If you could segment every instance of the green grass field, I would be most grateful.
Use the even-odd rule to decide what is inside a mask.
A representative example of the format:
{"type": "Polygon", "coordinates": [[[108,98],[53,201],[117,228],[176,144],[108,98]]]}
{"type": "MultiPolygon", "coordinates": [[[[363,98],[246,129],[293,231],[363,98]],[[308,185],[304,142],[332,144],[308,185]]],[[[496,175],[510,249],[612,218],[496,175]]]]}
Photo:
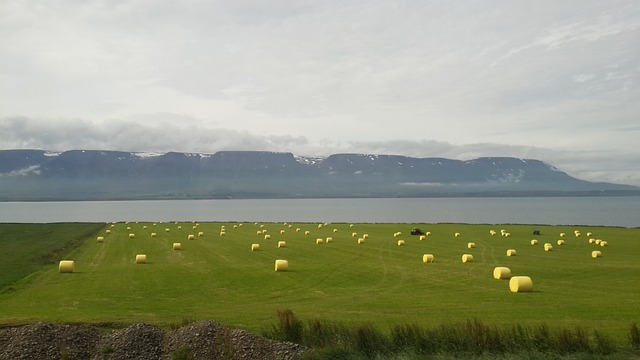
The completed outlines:
{"type": "MultiPolygon", "coordinates": [[[[568,226],[431,224],[330,224],[320,227],[316,224],[248,223],[201,223],[194,229],[195,223],[119,223],[105,227],[63,258],[74,260],[76,265],[74,274],[60,274],[56,263],[43,265],[29,276],[4,288],[0,295],[0,324],[18,324],[36,321],[118,323],[147,322],[165,326],[188,320],[210,319],[226,324],[257,331],[270,327],[275,322],[277,309],[291,309],[302,321],[316,319],[349,323],[371,323],[383,329],[400,324],[413,323],[429,326],[476,318],[491,324],[548,324],[552,326],[577,326],[605,331],[615,338],[624,340],[633,321],[640,322],[640,229],[568,226]],[[507,280],[495,280],[492,275],[495,266],[508,266],[514,275],[526,275],[532,278],[535,291],[528,293],[511,293],[507,280]],[[424,241],[408,233],[414,225],[432,233],[424,241]],[[288,259],[289,272],[274,272],[275,259],[288,259]],[[147,254],[148,264],[135,264],[136,254],[147,254]],[[589,243],[588,238],[607,240],[606,248],[589,243]],[[435,255],[434,263],[422,263],[425,252],[435,255]],[[463,263],[460,258],[466,253],[474,255],[474,262],[463,263]],[[333,237],[333,242],[317,245],[315,239],[333,237]],[[602,258],[592,259],[591,250],[602,250],[602,258]],[[553,243],[553,251],[545,252],[542,245],[547,242],[553,243]],[[517,256],[506,257],[507,249],[517,249],[517,256]],[[182,250],[172,251],[173,242],[182,243],[182,250]],[[364,244],[356,244],[362,234],[369,234],[364,244]],[[260,244],[261,251],[250,251],[253,243],[260,244]],[[286,248],[277,248],[277,241],[286,241],[286,248]],[[509,232],[509,237],[500,236],[501,228],[509,232]],[[542,235],[532,236],[532,229],[539,229],[542,235]],[[475,242],[476,248],[468,249],[467,242],[475,242]],[[557,246],[557,239],[565,239],[565,245],[557,246]],[[539,240],[538,246],[529,245],[534,238],[539,240]],[[95,236],[104,236],[104,242],[98,243],[95,236]],[[266,230],[270,239],[256,232],[266,230]],[[396,245],[399,239],[405,240],[405,246],[396,245]],[[582,232],[580,237],[574,236],[574,229],[582,232]],[[196,235],[194,240],[188,240],[188,234],[196,235]],[[222,225],[226,236],[219,235],[222,225]],[[492,228],[498,235],[489,235],[492,228]]],[[[44,233],[33,232],[15,238],[17,246],[45,241],[50,237],[44,233]]],[[[5,247],[1,263],[3,271],[16,267],[5,247]]],[[[81,234],[92,230],[87,227],[73,234],[81,234]]]]}

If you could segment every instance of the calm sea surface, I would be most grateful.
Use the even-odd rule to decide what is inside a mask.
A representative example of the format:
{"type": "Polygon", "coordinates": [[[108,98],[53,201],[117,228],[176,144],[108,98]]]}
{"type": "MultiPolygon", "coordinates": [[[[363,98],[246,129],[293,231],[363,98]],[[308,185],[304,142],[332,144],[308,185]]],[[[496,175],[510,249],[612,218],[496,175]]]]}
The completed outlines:
{"type": "Polygon", "coordinates": [[[629,227],[640,227],[640,197],[583,197],[459,198],[361,199],[292,199],[232,200],[181,200],[115,201],[49,202],[0,202],[0,223],[96,222],[127,221],[216,221],[313,222],[420,223],[454,222],[459,223],[508,223],[566,225],[599,225],[629,227]]]}

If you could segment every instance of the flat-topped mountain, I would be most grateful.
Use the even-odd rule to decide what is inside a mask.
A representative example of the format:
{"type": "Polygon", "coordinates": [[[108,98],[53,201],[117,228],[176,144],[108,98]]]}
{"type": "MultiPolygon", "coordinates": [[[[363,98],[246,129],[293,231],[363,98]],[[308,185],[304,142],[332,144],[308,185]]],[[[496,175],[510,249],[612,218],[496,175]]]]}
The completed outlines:
{"type": "Polygon", "coordinates": [[[336,154],[325,157],[308,157],[296,156],[291,153],[256,151],[222,151],[210,154],[169,152],[155,153],[85,150],[54,152],[39,150],[0,150],[0,201],[23,200],[91,200],[132,199],[235,198],[407,197],[466,196],[579,195],[624,194],[640,194],[640,188],[626,185],[590,182],[574,178],[550,165],[538,160],[503,157],[486,157],[465,161],[440,158],[420,158],[392,155],[336,154]]]}

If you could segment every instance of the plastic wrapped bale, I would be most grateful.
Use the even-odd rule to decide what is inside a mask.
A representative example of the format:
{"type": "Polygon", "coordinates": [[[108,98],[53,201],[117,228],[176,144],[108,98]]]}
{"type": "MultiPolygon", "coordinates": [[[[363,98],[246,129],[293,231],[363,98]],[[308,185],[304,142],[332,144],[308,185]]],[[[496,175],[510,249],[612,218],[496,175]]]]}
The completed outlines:
{"type": "Polygon", "coordinates": [[[284,271],[288,271],[288,262],[289,261],[280,259],[275,261],[275,271],[278,272],[284,271]]]}
{"type": "Polygon", "coordinates": [[[252,244],[251,247],[251,251],[259,251],[260,249],[260,245],[258,244],[252,244]]]}
{"type": "Polygon", "coordinates": [[[506,253],[507,256],[516,256],[517,254],[516,250],[514,249],[508,249],[506,253]]]}
{"type": "Polygon", "coordinates": [[[475,246],[477,245],[473,242],[469,242],[467,245],[467,246],[469,249],[477,247],[475,246]]]}
{"type": "Polygon", "coordinates": [[[284,241],[280,241],[277,243],[277,247],[279,248],[283,248],[286,247],[286,242],[284,241]]]}
{"type": "Polygon", "coordinates": [[[592,258],[597,258],[602,256],[602,252],[600,251],[592,251],[593,252],[591,254],[592,258]]]}
{"type": "Polygon", "coordinates": [[[137,254],[135,260],[136,264],[146,264],[147,262],[147,256],[144,254],[137,254]]]}
{"type": "Polygon", "coordinates": [[[538,244],[538,240],[534,239],[532,239],[530,243],[532,244],[530,245],[536,245],[538,244]]]}
{"type": "Polygon", "coordinates": [[[424,254],[423,257],[423,263],[433,263],[434,261],[434,255],[432,254],[424,254]]]}
{"type": "Polygon", "coordinates": [[[405,241],[403,240],[398,240],[397,243],[398,246],[403,246],[405,245],[405,241]]]}
{"type": "Polygon", "coordinates": [[[173,243],[172,248],[174,250],[181,250],[181,243],[173,243]]]}
{"type": "Polygon", "coordinates": [[[73,273],[75,268],[75,262],[72,260],[63,260],[59,262],[59,272],[62,273],[73,273]]]}
{"type": "Polygon", "coordinates": [[[463,263],[472,262],[473,262],[473,255],[469,254],[463,254],[461,259],[463,263]]]}
{"type": "Polygon", "coordinates": [[[511,270],[507,267],[495,267],[493,273],[494,280],[495,279],[509,279],[512,277],[511,270]]]}
{"type": "Polygon", "coordinates": [[[509,285],[510,291],[515,293],[522,292],[531,292],[533,289],[533,284],[531,278],[527,276],[515,276],[510,278],[509,285]]]}

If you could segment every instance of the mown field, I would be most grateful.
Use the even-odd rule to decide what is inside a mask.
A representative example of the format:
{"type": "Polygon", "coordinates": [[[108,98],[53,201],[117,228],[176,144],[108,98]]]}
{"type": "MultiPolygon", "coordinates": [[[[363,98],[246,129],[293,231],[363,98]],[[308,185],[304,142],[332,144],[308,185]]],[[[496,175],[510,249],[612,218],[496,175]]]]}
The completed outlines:
{"type": "Polygon", "coordinates": [[[315,319],[348,323],[371,323],[383,329],[399,324],[416,323],[425,327],[477,318],[487,324],[548,324],[552,326],[577,326],[604,331],[620,341],[626,340],[630,324],[640,320],[640,229],[569,226],[430,224],[202,223],[183,222],[179,223],[119,223],[106,225],[66,224],[70,238],[84,234],[87,240],[73,251],[58,257],[75,261],[75,273],[59,274],[57,261],[25,269],[13,259],[30,255],[21,252],[49,251],[33,244],[49,241],[53,230],[10,234],[6,225],[0,225],[3,255],[0,261],[3,270],[22,274],[0,284],[0,324],[18,324],[38,321],[114,323],[145,322],[167,326],[189,320],[209,319],[259,332],[275,323],[277,310],[290,309],[303,321],[315,319]],[[513,274],[532,277],[534,288],[530,293],[511,293],[507,280],[495,280],[492,275],[495,266],[508,266],[513,274]],[[288,259],[289,272],[274,272],[275,259],[288,259]],[[432,233],[423,240],[409,234],[414,225],[432,233]],[[147,264],[135,264],[136,254],[146,254],[147,264]],[[589,238],[605,240],[608,246],[604,247],[589,243],[589,238]],[[434,254],[434,263],[422,263],[424,253],[434,254]],[[462,254],[473,254],[474,262],[461,262],[462,254]],[[545,252],[542,245],[548,242],[553,244],[553,251],[545,252]],[[603,256],[594,260],[590,253],[599,249],[603,256]],[[516,249],[517,256],[506,256],[507,249],[516,249]],[[182,243],[182,250],[171,249],[174,242],[182,243]],[[356,242],[365,234],[369,235],[363,245],[356,242]],[[251,244],[260,244],[260,251],[251,251],[251,244]],[[286,241],[286,248],[276,247],[277,241],[286,241]],[[508,237],[500,236],[500,229],[510,233],[508,237]],[[97,235],[104,237],[104,242],[96,242],[97,235]],[[538,245],[530,245],[532,239],[538,239],[538,245]],[[559,239],[564,239],[565,245],[556,245],[559,239]],[[475,242],[475,248],[467,248],[469,242],[475,242]],[[405,246],[397,246],[400,239],[405,241],[405,246]],[[323,239],[325,244],[316,244],[316,239],[323,239]],[[531,235],[535,228],[541,235],[531,235]]]}

